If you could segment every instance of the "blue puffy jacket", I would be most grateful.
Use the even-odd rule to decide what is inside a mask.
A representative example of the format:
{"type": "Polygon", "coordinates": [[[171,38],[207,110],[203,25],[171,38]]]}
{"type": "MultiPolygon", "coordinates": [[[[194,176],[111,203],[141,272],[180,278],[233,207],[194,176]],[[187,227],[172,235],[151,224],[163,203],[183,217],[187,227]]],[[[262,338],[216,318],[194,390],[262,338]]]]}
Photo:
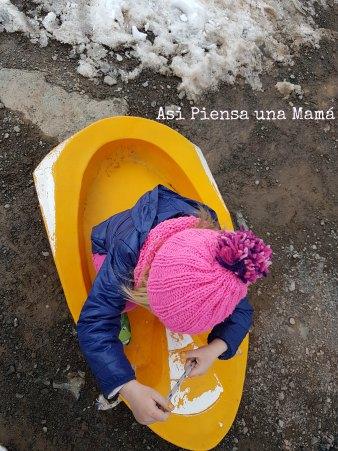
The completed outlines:
{"type": "MultiPolygon", "coordinates": [[[[133,208],[122,212],[115,215],[92,229],[92,253],[108,254],[94,282],[91,290],[82,310],[77,325],[78,336],[81,349],[104,395],[108,396],[115,388],[135,378],[134,372],[123,350],[123,346],[118,337],[120,330],[120,317],[126,303],[121,287],[132,283],[133,277],[133,271],[137,263],[140,250],[150,230],[164,220],[176,217],[190,215],[196,215],[201,203],[184,197],[160,185],[142,196],[133,208]]],[[[245,297],[238,305],[231,316],[213,328],[208,338],[209,342],[216,338],[220,338],[228,344],[228,350],[219,357],[227,360],[236,353],[237,349],[251,326],[253,309],[245,297]]],[[[209,209],[212,216],[217,219],[215,212],[209,209]]]]}

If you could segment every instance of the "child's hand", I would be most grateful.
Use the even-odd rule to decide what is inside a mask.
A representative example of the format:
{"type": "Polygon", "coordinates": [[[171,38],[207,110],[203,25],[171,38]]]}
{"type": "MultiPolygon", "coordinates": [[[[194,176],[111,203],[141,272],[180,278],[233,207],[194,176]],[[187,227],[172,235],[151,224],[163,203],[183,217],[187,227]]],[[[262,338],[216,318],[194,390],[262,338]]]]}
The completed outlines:
{"type": "Polygon", "coordinates": [[[192,360],[196,360],[196,364],[190,373],[189,377],[199,376],[205,374],[214,361],[224,352],[227,350],[227,344],[223,340],[219,339],[214,339],[211,343],[207,345],[194,350],[188,351],[186,355],[187,361],[186,365],[190,363],[192,360]]]}
{"type": "Polygon", "coordinates": [[[157,391],[134,380],[132,380],[124,385],[120,391],[121,394],[128,402],[136,420],[141,424],[146,425],[160,421],[166,421],[170,412],[170,408],[167,400],[160,395],[157,391]]]}

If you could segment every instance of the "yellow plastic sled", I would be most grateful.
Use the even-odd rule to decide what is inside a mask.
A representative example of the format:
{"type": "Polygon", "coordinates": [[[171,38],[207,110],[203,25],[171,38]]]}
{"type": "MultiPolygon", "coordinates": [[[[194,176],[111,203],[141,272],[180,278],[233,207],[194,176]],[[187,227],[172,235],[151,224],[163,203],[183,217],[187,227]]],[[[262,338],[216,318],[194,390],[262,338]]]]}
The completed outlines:
{"type": "MultiPolygon", "coordinates": [[[[51,151],[34,171],[35,184],[51,248],[70,311],[76,322],[96,274],[92,265],[90,237],[92,227],[114,214],[133,206],[140,196],[158,184],[162,184],[185,196],[204,202],[216,211],[223,228],[232,229],[231,218],[200,149],[174,130],[156,122],[138,117],[115,117],[99,121],[82,130],[51,151]]],[[[175,409],[166,422],[154,424],[149,427],[162,438],[182,448],[193,450],[208,450],[217,445],[228,431],[234,420],[242,394],[247,359],[248,341],[246,336],[236,356],[227,361],[217,361],[206,375],[185,380],[174,400],[175,409]]],[[[132,330],[132,340],[125,350],[134,367],[139,381],[152,387],[165,396],[183,371],[183,363],[179,351],[206,344],[206,335],[193,336],[174,334],[166,330],[156,318],[143,308],[139,307],[129,313],[132,330]]]]}

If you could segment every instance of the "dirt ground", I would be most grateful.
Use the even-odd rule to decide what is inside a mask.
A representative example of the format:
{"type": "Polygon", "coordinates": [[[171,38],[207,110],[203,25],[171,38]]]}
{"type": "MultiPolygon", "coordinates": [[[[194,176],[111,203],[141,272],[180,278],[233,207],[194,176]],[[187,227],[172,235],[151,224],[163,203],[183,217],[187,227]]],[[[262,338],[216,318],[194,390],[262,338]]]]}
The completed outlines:
{"type": "MultiPolygon", "coordinates": [[[[337,327],[336,312],[337,285],[335,276],[337,239],[336,230],[337,208],[336,145],[334,121],[291,120],[292,104],[314,110],[331,108],[334,104],[336,78],[333,43],[325,40],[320,49],[304,49],[292,68],[276,66],[264,79],[264,92],[254,92],[246,85],[224,86],[196,102],[198,107],[207,109],[286,110],[288,120],[272,121],[203,121],[187,119],[191,104],[184,99],[182,108],[187,120],[165,122],[189,138],[202,149],[232,215],[241,212],[248,224],[272,246],[275,255],[271,276],[251,289],[251,300],[255,308],[255,322],[251,333],[248,367],[243,396],[237,418],[228,434],[216,449],[223,450],[326,450],[335,448],[335,387],[337,327]],[[293,95],[287,100],[275,89],[275,83],[285,79],[300,84],[304,92],[302,100],[293,95]]],[[[32,171],[58,140],[41,132],[40,127],[27,120],[20,110],[12,110],[0,104],[0,241],[1,277],[0,332],[0,444],[11,450],[87,450],[91,449],[170,450],[177,449],[157,437],[147,428],[136,423],[127,408],[122,404],[112,411],[98,413],[93,406],[98,391],[79,350],[75,331],[57,275],[42,222],[32,178],[32,171]],[[85,384],[77,401],[71,393],[53,387],[53,382],[66,382],[68,372],[85,371],[85,384]]],[[[44,49],[33,45],[23,35],[1,33],[0,38],[0,69],[4,68],[44,72],[47,83],[99,100],[121,96],[128,102],[129,114],[156,119],[159,105],[180,104],[175,88],[178,81],[147,73],[128,85],[111,87],[85,79],[76,73],[76,64],[69,56],[70,48],[54,42],[44,49]]],[[[318,21],[324,28],[333,28],[333,11],[318,17],[318,21]]]]}

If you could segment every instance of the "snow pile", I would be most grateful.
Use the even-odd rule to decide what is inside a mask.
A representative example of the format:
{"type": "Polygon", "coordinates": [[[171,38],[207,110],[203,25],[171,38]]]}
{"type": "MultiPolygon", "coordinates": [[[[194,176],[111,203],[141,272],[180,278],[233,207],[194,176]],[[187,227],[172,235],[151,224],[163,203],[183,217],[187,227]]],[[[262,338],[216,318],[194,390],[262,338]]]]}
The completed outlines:
{"type": "Polygon", "coordinates": [[[21,31],[28,34],[36,42],[46,46],[49,38],[72,45],[72,57],[79,57],[79,72],[84,76],[91,78],[102,76],[112,85],[119,78],[125,81],[136,78],[146,67],[165,75],[174,75],[182,79],[179,88],[182,98],[186,93],[191,99],[210,89],[215,89],[221,80],[232,84],[238,76],[242,77],[255,89],[261,89],[260,74],[276,61],[286,64],[292,64],[291,53],[302,43],[317,45],[323,32],[316,28],[313,18],[315,2],[326,7],[326,0],[308,0],[305,5],[298,0],[168,0],[76,0],[34,0],[36,8],[23,14],[8,0],[0,0],[0,28],[8,32],[21,31]]]}

